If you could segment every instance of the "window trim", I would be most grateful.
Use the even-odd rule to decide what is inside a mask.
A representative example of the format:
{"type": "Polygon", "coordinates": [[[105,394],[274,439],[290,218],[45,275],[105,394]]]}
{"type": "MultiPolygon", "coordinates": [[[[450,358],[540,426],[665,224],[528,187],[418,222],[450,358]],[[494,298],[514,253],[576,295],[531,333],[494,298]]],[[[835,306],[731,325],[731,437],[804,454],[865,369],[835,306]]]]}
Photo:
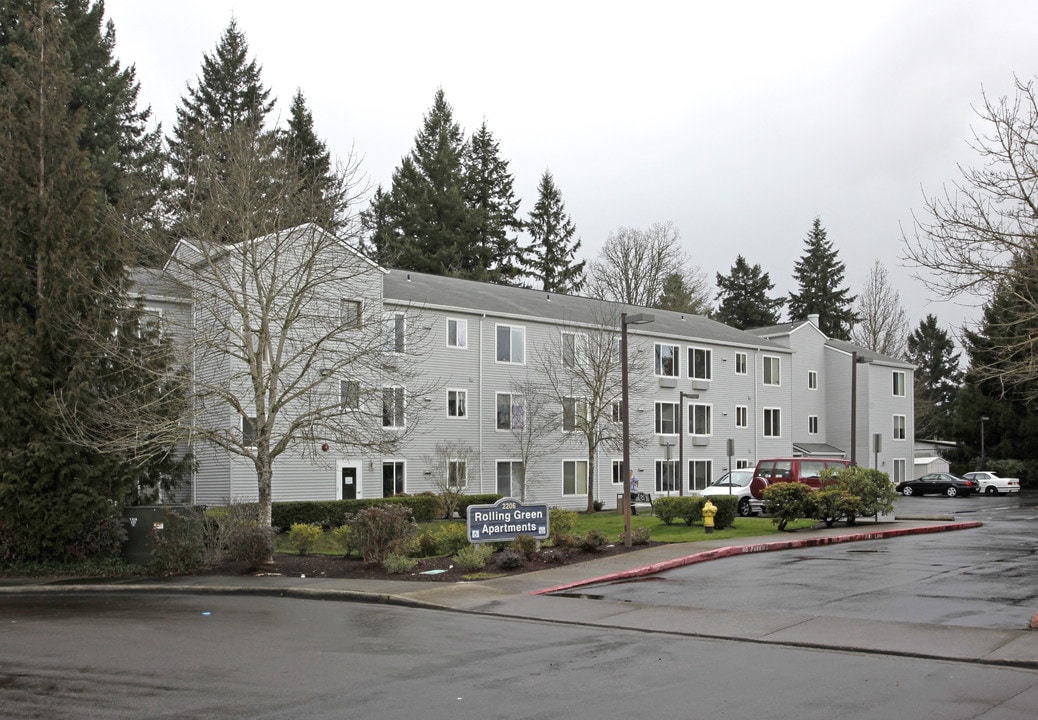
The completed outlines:
{"type": "Polygon", "coordinates": [[[361,329],[363,316],[363,304],[361,300],[354,298],[344,297],[340,297],[339,318],[340,329],[355,330],[361,329]],[[347,306],[356,308],[356,318],[348,317],[346,312],[347,306]]]}
{"type": "Polygon", "coordinates": [[[588,347],[589,339],[587,334],[570,331],[562,331],[560,344],[561,346],[561,362],[563,367],[570,369],[578,368],[585,364],[585,361],[588,355],[588,347]],[[569,347],[570,343],[571,340],[572,347],[569,347]]]}
{"type": "Polygon", "coordinates": [[[339,379],[339,388],[340,408],[342,412],[354,412],[360,410],[360,382],[352,379],[339,379]],[[353,400],[352,404],[347,401],[353,400]],[[352,389],[352,393],[347,391],[352,389]]]}
{"type": "Polygon", "coordinates": [[[748,405],[735,405],[735,428],[748,428],[748,405]],[[740,413],[741,415],[741,424],[740,421],[740,413]]]}
{"type": "Polygon", "coordinates": [[[808,423],[808,429],[807,431],[809,435],[815,435],[819,434],[818,426],[818,421],[819,419],[817,415],[810,415],[807,417],[808,423]]]}
{"type": "Polygon", "coordinates": [[[905,397],[906,395],[907,373],[902,370],[894,370],[892,373],[892,397],[905,397]],[[900,383],[897,381],[900,377],[900,383]],[[900,393],[898,391],[900,385],[900,393]]]}
{"type": "Polygon", "coordinates": [[[406,391],[403,386],[395,385],[389,385],[382,388],[382,427],[398,429],[406,427],[406,391]],[[387,408],[387,391],[391,391],[394,395],[393,400],[393,417],[388,419],[387,408]],[[399,410],[399,419],[395,416],[399,410]],[[395,396],[399,393],[399,399],[395,396]],[[390,420],[389,424],[386,420],[390,420]]]}
{"type": "Polygon", "coordinates": [[[521,394],[509,392],[495,392],[495,430],[505,432],[522,430],[525,417],[525,405],[523,396],[521,394]],[[501,419],[500,412],[501,404],[500,399],[503,395],[508,397],[508,427],[501,427],[500,421],[501,419]],[[516,409],[518,405],[521,411],[517,417],[516,409]]]}
{"type": "Polygon", "coordinates": [[[258,433],[258,416],[254,415],[246,416],[240,415],[240,426],[241,438],[243,447],[250,448],[257,448],[256,441],[258,433]],[[246,424],[247,422],[251,427],[247,429],[246,424]]]}
{"type": "Polygon", "coordinates": [[[693,437],[709,437],[713,435],[712,411],[713,405],[710,403],[690,403],[688,407],[689,408],[688,417],[688,434],[693,437]],[[705,417],[707,427],[705,432],[696,432],[693,427],[697,419],[695,411],[698,408],[703,408],[706,414],[705,417]]]}
{"type": "Polygon", "coordinates": [[[658,436],[675,436],[679,435],[681,431],[678,420],[679,403],[663,401],[655,401],[654,406],[654,434],[658,436]],[[674,428],[672,432],[664,432],[663,428],[666,422],[663,416],[662,410],[664,406],[670,407],[673,412],[669,421],[674,428]]]}
{"type": "Polygon", "coordinates": [[[447,483],[449,488],[454,488],[463,489],[467,487],[467,461],[463,459],[456,459],[447,459],[448,471],[448,476],[447,483]],[[457,482],[460,470],[461,482],[457,482]]]}
{"type": "Polygon", "coordinates": [[[905,441],[907,438],[907,417],[903,414],[893,414],[892,439],[895,441],[905,441]]]}
{"type": "Polygon", "coordinates": [[[451,318],[445,318],[445,339],[446,347],[452,349],[468,349],[467,338],[467,319],[463,318],[451,318]],[[455,331],[455,343],[451,344],[451,327],[454,323],[455,331]]]}
{"type": "Polygon", "coordinates": [[[580,432],[580,424],[577,419],[582,415],[583,422],[587,424],[589,417],[589,406],[585,398],[573,396],[564,396],[562,399],[562,431],[566,433],[573,432],[580,432]],[[571,427],[567,427],[567,418],[572,417],[571,427]],[[572,406],[572,410],[568,409],[568,406],[572,406]]]}
{"type": "Polygon", "coordinates": [[[735,364],[734,375],[748,375],[748,353],[744,352],[735,352],[735,364]]]}
{"type": "Polygon", "coordinates": [[[762,355],[762,374],[761,379],[762,385],[769,387],[781,387],[781,357],[777,355],[762,355]],[[770,383],[768,376],[769,374],[768,369],[773,363],[774,369],[772,373],[775,377],[771,378],[770,383]]]}
{"type": "Polygon", "coordinates": [[[769,438],[782,438],[781,407],[764,407],[762,417],[762,437],[769,438]],[[776,424],[778,432],[774,432],[776,424]]]}
{"type": "Polygon", "coordinates": [[[712,358],[713,352],[712,348],[697,346],[688,346],[688,372],[691,379],[706,381],[712,381],[712,358]],[[696,365],[696,356],[700,354],[705,355],[705,375],[702,376],[698,375],[696,365]]]}
{"type": "Polygon", "coordinates": [[[809,390],[818,390],[818,372],[814,370],[809,370],[808,373],[808,386],[807,384],[809,390]]]}
{"type": "Polygon", "coordinates": [[[656,342],[654,345],[654,376],[666,378],[681,378],[680,364],[681,346],[675,344],[656,342]],[[664,358],[661,351],[664,348],[670,348],[673,353],[671,357],[673,373],[664,373],[664,358]]]}
{"type": "Polygon", "coordinates": [[[446,388],[446,405],[445,412],[448,419],[456,420],[467,419],[468,415],[467,409],[468,405],[467,400],[467,389],[461,388],[446,388]],[[451,395],[455,393],[455,410],[458,406],[457,399],[461,397],[461,413],[451,414],[451,395]]]}
{"type": "Polygon", "coordinates": [[[525,326],[505,323],[499,323],[495,325],[495,362],[500,364],[519,365],[526,365],[525,359],[526,339],[525,326]],[[501,359],[500,334],[503,328],[508,328],[508,359],[501,359]],[[515,346],[517,337],[521,343],[521,359],[515,360],[516,351],[515,346]]]}
{"type": "Polygon", "coordinates": [[[654,482],[655,492],[660,493],[668,493],[679,492],[679,488],[681,483],[679,479],[680,463],[680,459],[668,459],[659,458],[654,461],[654,482]],[[664,477],[669,474],[670,478],[664,477]],[[666,487],[669,483],[670,487],[666,487]]]}
{"type": "Polygon", "coordinates": [[[589,482],[589,471],[587,458],[583,459],[563,459],[561,470],[561,497],[579,497],[587,495],[589,482]],[[566,469],[567,465],[573,465],[574,471],[574,482],[573,492],[566,493],[566,469]],[[579,487],[580,479],[577,469],[583,466],[583,489],[579,487]]]}

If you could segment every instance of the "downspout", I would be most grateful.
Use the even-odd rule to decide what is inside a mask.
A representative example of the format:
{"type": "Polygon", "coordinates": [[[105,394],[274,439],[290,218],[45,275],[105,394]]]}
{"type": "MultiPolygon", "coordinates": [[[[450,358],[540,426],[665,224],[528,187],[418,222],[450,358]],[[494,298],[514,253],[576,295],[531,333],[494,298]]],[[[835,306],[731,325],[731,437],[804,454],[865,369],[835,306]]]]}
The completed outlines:
{"type": "Polygon", "coordinates": [[[484,429],[483,406],[483,327],[486,316],[485,313],[479,318],[478,368],[477,375],[479,406],[477,410],[477,417],[480,421],[477,423],[478,431],[478,446],[477,455],[479,459],[478,465],[480,494],[485,493],[484,483],[483,452],[483,439],[484,429]]]}
{"type": "Polygon", "coordinates": [[[857,375],[858,355],[855,350],[851,355],[852,368],[851,369],[850,428],[850,462],[852,467],[857,466],[856,457],[856,443],[857,393],[857,375]]]}

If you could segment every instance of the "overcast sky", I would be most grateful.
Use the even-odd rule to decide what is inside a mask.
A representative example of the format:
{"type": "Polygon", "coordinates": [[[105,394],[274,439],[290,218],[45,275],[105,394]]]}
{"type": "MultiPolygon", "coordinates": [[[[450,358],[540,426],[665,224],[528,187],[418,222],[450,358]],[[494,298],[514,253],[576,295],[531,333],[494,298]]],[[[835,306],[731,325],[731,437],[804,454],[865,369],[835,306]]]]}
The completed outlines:
{"type": "Polygon", "coordinates": [[[978,315],[974,309],[934,303],[903,262],[902,228],[912,229],[912,213],[958,175],[957,164],[976,164],[968,145],[983,92],[994,98],[1011,92],[1014,73],[1027,80],[1038,73],[1034,42],[1038,5],[1034,0],[818,2],[555,2],[277,0],[105,0],[106,13],[116,24],[118,58],[136,66],[142,96],[168,134],[188,84],[196,85],[204,52],[211,54],[234,16],[284,119],[296,88],[303,90],[319,133],[335,157],[357,152],[371,184],[389,186],[393,172],[409,149],[438,87],[442,87],[459,123],[469,133],[486,120],[514,174],[524,216],[532,207],[541,173],[550,169],[579,232],[583,257],[594,257],[611,230],[673,220],[691,259],[713,280],[717,271],[727,275],[738,253],[770,273],[777,295],[795,289],[791,273],[816,215],[847,266],[847,284],[858,293],[875,259],[883,261],[903,299],[912,329],[930,311],[947,328],[978,315]]]}

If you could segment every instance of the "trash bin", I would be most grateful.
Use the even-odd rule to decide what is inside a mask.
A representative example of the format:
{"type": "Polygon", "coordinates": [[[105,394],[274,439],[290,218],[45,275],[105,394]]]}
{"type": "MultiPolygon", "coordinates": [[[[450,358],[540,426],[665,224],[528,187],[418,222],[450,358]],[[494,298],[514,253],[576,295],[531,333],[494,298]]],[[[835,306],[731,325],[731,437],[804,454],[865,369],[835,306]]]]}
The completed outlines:
{"type": "Polygon", "coordinates": [[[123,512],[123,519],[127,534],[122,551],[122,556],[127,562],[144,566],[151,564],[153,560],[153,542],[154,532],[163,530],[165,524],[167,513],[179,506],[169,505],[146,505],[142,506],[127,506],[123,512]]]}

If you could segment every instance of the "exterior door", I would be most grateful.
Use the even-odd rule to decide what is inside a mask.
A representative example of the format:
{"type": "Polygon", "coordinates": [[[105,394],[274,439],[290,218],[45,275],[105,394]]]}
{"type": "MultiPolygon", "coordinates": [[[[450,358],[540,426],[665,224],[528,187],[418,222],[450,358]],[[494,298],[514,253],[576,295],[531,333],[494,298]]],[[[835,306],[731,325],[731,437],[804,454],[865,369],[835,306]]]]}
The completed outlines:
{"type": "Polygon", "coordinates": [[[358,472],[356,467],[350,466],[345,466],[341,468],[341,495],[342,499],[347,500],[357,499],[357,488],[358,472]]]}

